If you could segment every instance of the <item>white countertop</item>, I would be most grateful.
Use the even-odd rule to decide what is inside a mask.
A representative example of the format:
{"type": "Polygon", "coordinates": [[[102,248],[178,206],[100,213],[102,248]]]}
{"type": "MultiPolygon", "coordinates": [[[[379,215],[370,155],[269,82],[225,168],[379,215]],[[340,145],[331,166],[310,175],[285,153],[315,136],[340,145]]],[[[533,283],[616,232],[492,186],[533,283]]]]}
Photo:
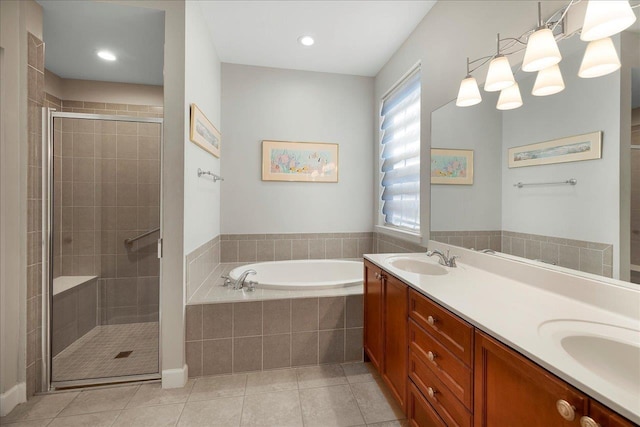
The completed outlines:
{"type": "Polygon", "coordinates": [[[640,342],[640,290],[590,279],[577,279],[561,272],[553,272],[524,265],[508,265],[510,261],[496,261],[483,254],[466,254],[462,257],[477,266],[459,260],[457,268],[447,268],[448,275],[429,276],[406,272],[391,265],[385,260],[392,256],[409,256],[437,264],[437,260],[422,254],[382,254],[364,255],[367,259],[391,273],[413,288],[437,302],[473,325],[521,353],[593,398],[608,406],[636,423],[640,423],[640,359],[638,363],[639,370],[624,377],[622,381],[616,380],[607,372],[610,366],[599,365],[598,374],[584,366],[563,349],[558,338],[558,329],[566,329],[574,324],[580,327],[582,335],[602,336],[602,331],[598,332],[598,324],[612,325],[631,334],[634,342],[640,342]],[[496,267],[489,271],[479,268],[478,259],[484,259],[488,263],[507,262],[506,274],[496,274],[496,267]],[[517,268],[525,271],[526,282],[512,279],[517,268]],[[566,327],[556,328],[564,319],[566,327]]]}

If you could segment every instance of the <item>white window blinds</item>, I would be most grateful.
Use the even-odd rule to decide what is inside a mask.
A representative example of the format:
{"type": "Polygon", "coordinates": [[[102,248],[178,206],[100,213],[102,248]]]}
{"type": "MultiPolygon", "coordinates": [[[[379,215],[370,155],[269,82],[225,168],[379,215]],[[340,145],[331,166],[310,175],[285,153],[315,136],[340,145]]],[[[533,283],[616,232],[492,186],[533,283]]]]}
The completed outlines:
{"type": "Polygon", "coordinates": [[[407,77],[399,86],[383,99],[381,110],[381,126],[380,131],[381,153],[381,192],[382,212],[385,224],[394,226],[413,231],[419,231],[420,227],[420,91],[420,70],[418,69],[407,77]]]}

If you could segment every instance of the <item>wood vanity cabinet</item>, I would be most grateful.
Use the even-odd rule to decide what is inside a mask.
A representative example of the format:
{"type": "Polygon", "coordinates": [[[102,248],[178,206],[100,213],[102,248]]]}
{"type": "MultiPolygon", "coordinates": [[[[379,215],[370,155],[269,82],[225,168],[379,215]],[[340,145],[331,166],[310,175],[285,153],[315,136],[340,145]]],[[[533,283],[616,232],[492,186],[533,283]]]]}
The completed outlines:
{"type": "Polygon", "coordinates": [[[365,356],[378,370],[413,427],[443,427],[450,426],[473,427],[630,427],[637,426],[592,399],[512,349],[499,342],[367,260],[365,260],[364,303],[364,344],[365,356]]]}
{"type": "Polygon", "coordinates": [[[406,413],[407,378],[407,316],[408,286],[393,276],[389,275],[373,264],[365,261],[364,302],[364,353],[381,374],[383,379],[402,408],[406,413]]]}
{"type": "Polygon", "coordinates": [[[547,427],[554,426],[604,427],[633,427],[634,424],[616,414],[518,353],[485,334],[476,330],[475,379],[475,427],[508,426],[515,426],[519,425],[547,427]],[[563,418],[561,412],[565,413],[567,419],[563,418]]]}

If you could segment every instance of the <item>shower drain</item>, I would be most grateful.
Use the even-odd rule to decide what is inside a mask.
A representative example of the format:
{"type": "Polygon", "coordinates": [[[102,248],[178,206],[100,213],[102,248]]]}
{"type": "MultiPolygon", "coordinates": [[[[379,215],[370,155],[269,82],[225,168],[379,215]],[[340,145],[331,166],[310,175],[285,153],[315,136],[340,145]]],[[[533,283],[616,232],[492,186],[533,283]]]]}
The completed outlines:
{"type": "Polygon", "coordinates": [[[129,357],[132,353],[134,351],[124,351],[117,354],[114,359],[118,359],[125,358],[129,357]]]}

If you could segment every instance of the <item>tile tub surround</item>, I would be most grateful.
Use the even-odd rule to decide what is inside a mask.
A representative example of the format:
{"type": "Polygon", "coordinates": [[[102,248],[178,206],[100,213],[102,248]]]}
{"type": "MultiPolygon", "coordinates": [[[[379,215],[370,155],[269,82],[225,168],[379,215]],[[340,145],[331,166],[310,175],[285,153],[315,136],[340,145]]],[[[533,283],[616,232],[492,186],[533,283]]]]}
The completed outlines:
{"type": "Polygon", "coordinates": [[[309,365],[319,365],[362,360],[363,306],[362,294],[346,296],[255,301],[188,305],[186,309],[186,356],[190,377],[275,369],[309,365]]]}
{"type": "Polygon", "coordinates": [[[546,262],[555,263],[559,266],[612,278],[613,274],[613,246],[610,244],[559,238],[541,235],[519,233],[508,231],[502,231],[502,252],[508,254],[531,259],[540,259],[546,262]]]}
{"type": "Polygon", "coordinates": [[[211,275],[220,263],[220,235],[205,243],[190,253],[185,257],[186,263],[186,276],[187,296],[188,300],[195,292],[211,275]]]}
{"type": "Polygon", "coordinates": [[[184,388],[162,389],[159,383],[149,383],[62,392],[38,396],[14,409],[10,414],[0,419],[1,425],[16,426],[123,426],[127,425],[148,426],[177,426],[181,427],[218,425],[232,427],[260,425],[301,427],[354,426],[387,427],[408,427],[404,415],[375,371],[368,363],[346,363],[341,365],[332,365],[198,378],[189,380],[184,388]]]}
{"type": "Polygon", "coordinates": [[[471,231],[430,231],[430,238],[433,240],[452,245],[463,247],[469,249],[473,248],[477,250],[487,249],[491,249],[498,252],[501,251],[502,241],[502,230],[478,231],[471,231]]]}
{"type": "Polygon", "coordinates": [[[252,262],[309,259],[328,259],[361,258],[364,253],[373,253],[373,232],[358,232],[356,233],[326,233],[272,234],[224,234],[220,236],[220,262],[226,263],[233,262],[252,262]]]}

